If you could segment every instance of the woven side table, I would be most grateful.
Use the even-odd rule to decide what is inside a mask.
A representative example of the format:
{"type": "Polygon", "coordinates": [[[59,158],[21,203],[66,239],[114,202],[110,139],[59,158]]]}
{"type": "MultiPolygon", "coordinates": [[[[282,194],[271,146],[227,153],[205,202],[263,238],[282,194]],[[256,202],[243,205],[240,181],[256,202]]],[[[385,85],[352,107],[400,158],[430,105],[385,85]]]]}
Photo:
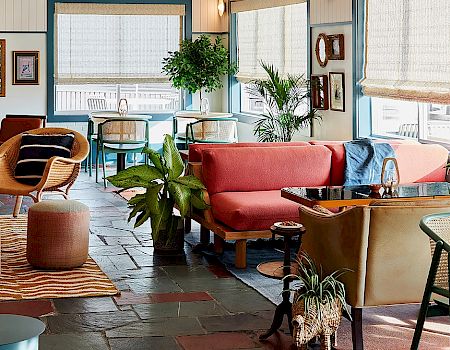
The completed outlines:
{"type": "Polygon", "coordinates": [[[298,264],[291,264],[291,254],[292,238],[299,235],[299,242],[301,245],[301,239],[306,230],[303,226],[294,228],[284,229],[273,226],[271,226],[271,230],[274,235],[282,236],[284,239],[284,261],[275,261],[262,263],[257,266],[257,269],[259,273],[266,277],[281,280],[283,281],[282,301],[276,308],[272,324],[269,330],[265,333],[260,335],[259,339],[264,340],[268,338],[278,330],[282,324],[285,315],[287,316],[290,332],[293,333],[292,318],[292,304],[290,301],[290,296],[289,285],[292,280],[284,277],[292,273],[297,275],[298,268],[298,264]]]}

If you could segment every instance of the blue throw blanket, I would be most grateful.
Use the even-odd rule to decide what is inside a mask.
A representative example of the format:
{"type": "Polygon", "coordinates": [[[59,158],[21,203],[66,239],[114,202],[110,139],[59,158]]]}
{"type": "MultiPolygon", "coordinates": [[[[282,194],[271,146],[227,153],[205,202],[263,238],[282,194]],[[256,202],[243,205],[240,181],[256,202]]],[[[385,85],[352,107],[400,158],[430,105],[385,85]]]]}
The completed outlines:
{"type": "Polygon", "coordinates": [[[359,140],[351,141],[344,144],[346,152],[346,165],[344,175],[344,186],[380,183],[381,181],[381,172],[384,158],[396,156],[390,144],[384,143],[375,143],[369,139],[361,139],[359,140]]]}

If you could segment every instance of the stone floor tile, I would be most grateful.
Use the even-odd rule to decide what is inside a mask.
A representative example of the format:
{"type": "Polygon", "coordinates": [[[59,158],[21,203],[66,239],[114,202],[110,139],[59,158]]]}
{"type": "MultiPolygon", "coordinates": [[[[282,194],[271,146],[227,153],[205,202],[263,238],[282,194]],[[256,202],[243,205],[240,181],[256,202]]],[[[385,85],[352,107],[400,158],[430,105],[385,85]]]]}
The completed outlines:
{"type": "Polygon", "coordinates": [[[152,302],[152,300],[150,294],[146,293],[147,294],[140,294],[132,292],[122,292],[120,296],[114,296],[115,302],[119,305],[125,305],[144,304],[148,304],[152,302]]]}
{"type": "Polygon", "coordinates": [[[116,311],[114,312],[104,312],[80,314],[64,314],[56,316],[47,317],[48,327],[50,333],[70,333],[93,332],[101,331],[125,325],[138,320],[138,318],[133,311],[116,311]]]}
{"type": "Polygon", "coordinates": [[[107,343],[107,339],[100,333],[88,332],[87,333],[77,334],[44,334],[39,337],[39,349],[46,350],[108,350],[109,348],[107,343]]]}
{"type": "Polygon", "coordinates": [[[91,226],[90,228],[91,232],[97,235],[104,236],[125,237],[133,237],[133,235],[131,231],[113,228],[109,227],[95,226],[91,226]]]}
{"type": "Polygon", "coordinates": [[[180,349],[179,345],[176,342],[173,337],[141,337],[137,338],[115,338],[109,339],[109,343],[112,350],[171,350],[180,349]]]}
{"type": "Polygon", "coordinates": [[[208,293],[204,292],[193,292],[191,293],[152,293],[151,298],[153,303],[179,302],[184,302],[205,301],[214,300],[208,293]]]}
{"type": "Polygon", "coordinates": [[[253,290],[238,291],[213,291],[209,292],[214,299],[216,300],[230,312],[248,312],[252,313],[256,311],[265,310],[274,310],[275,306],[269,301],[257,292],[253,290]]]}
{"type": "Polygon", "coordinates": [[[178,342],[184,350],[222,350],[245,349],[254,349],[257,345],[248,334],[242,333],[213,333],[215,334],[200,335],[178,336],[177,339],[178,342]]]}
{"type": "Polygon", "coordinates": [[[204,334],[206,333],[200,324],[197,318],[190,318],[186,317],[182,318],[162,318],[162,317],[154,321],[138,322],[105,331],[108,338],[120,338],[152,336],[172,336],[181,335],[204,334]]]}
{"type": "Polygon", "coordinates": [[[163,315],[166,317],[189,317],[206,316],[225,315],[229,314],[225,309],[213,301],[203,301],[199,302],[177,302],[167,303],[149,304],[133,305],[133,307],[141,319],[145,320],[150,319],[158,319],[163,315]]]}
{"type": "Polygon", "coordinates": [[[104,239],[107,244],[111,246],[118,245],[132,246],[141,244],[132,236],[125,236],[127,237],[119,236],[105,236],[104,239]]]}
{"type": "Polygon", "coordinates": [[[127,284],[129,285],[131,290],[136,293],[163,293],[182,292],[182,289],[173,281],[167,277],[163,276],[164,277],[152,278],[147,278],[133,279],[127,280],[127,284]]]}
{"type": "Polygon", "coordinates": [[[226,268],[221,265],[209,265],[208,268],[209,271],[213,273],[216,277],[221,278],[233,278],[233,276],[226,268]]]}
{"type": "Polygon", "coordinates": [[[259,315],[250,314],[246,313],[237,314],[225,316],[219,316],[199,317],[199,320],[202,325],[207,331],[208,333],[215,332],[245,331],[260,330],[265,330],[270,327],[270,323],[264,318],[259,315]]]}
{"type": "Polygon", "coordinates": [[[119,246],[99,246],[101,247],[94,246],[96,247],[91,247],[89,248],[89,252],[91,256],[115,256],[123,254],[126,254],[126,250],[123,247],[119,246]]]}
{"type": "Polygon", "coordinates": [[[216,278],[212,273],[210,277],[203,277],[199,278],[193,277],[190,278],[185,276],[178,278],[174,277],[174,279],[179,286],[183,289],[183,291],[189,292],[206,290],[209,291],[216,291],[227,292],[233,295],[239,294],[240,290],[247,290],[248,288],[245,284],[238,280],[234,278],[216,278]]]}
{"type": "Polygon", "coordinates": [[[12,314],[21,315],[25,316],[38,317],[54,313],[55,311],[51,301],[47,300],[23,300],[19,301],[8,301],[0,302],[0,314],[12,314]]]}
{"type": "MultiPolygon", "coordinates": [[[[267,339],[263,341],[259,341],[261,349],[270,350],[297,350],[297,348],[293,342],[293,339],[291,335],[288,335],[282,332],[276,332],[271,336],[267,339]]],[[[259,334],[255,334],[255,339],[257,339],[259,334]]],[[[313,349],[312,347],[308,349],[313,349]]]]}
{"type": "Polygon", "coordinates": [[[72,314],[90,313],[101,312],[117,311],[116,305],[111,297],[93,297],[89,298],[68,298],[54,299],[54,304],[56,309],[58,313],[63,314],[71,313],[72,314]]]}

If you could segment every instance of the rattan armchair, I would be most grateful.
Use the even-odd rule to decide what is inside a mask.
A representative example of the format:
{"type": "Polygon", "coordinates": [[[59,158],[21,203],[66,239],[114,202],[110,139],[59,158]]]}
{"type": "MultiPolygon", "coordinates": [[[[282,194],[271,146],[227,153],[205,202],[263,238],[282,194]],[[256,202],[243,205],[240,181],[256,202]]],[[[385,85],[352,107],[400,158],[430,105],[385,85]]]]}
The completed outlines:
{"type": "Polygon", "coordinates": [[[33,130],[26,132],[29,134],[50,135],[55,134],[65,134],[72,133],[75,135],[71,158],[53,157],[48,160],[41,181],[35,186],[23,184],[17,181],[14,176],[14,173],[18,158],[21,141],[21,135],[18,135],[8,140],[0,146],[0,194],[7,194],[17,196],[16,203],[14,209],[13,215],[17,216],[20,210],[23,196],[28,196],[32,198],[34,202],[39,202],[42,198],[43,192],[55,192],[61,194],[67,199],[69,191],[79,174],[81,162],[87,157],[89,150],[89,145],[86,138],[78,132],[63,128],[42,128],[33,130]]]}

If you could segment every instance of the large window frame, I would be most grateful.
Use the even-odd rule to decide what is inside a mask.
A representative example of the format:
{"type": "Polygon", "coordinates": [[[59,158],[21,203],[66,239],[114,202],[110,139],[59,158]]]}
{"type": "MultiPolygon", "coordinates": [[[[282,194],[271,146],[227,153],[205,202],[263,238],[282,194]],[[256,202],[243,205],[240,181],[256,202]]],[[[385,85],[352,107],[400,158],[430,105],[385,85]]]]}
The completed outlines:
{"type": "MultiPolygon", "coordinates": [[[[125,2],[118,0],[49,0],[47,8],[47,40],[46,44],[47,56],[47,118],[49,122],[72,122],[87,121],[89,115],[85,114],[65,113],[55,113],[55,95],[54,72],[54,58],[55,42],[54,38],[55,22],[54,16],[55,12],[55,3],[88,3],[111,4],[122,4],[125,2]]],[[[188,40],[192,40],[192,4],[191,0],[132,0],[125,3],[134,4],[171,4],[184,5],[186,14],[183,18],[183,39],[188,40]]],[[[191,94],[185,93],[180,102],[184,109],[192,104],[192,98],[191,94]]],[[[172,113],[152,113],[153,120],[165,120],[172,117],[172,113]]]]}

